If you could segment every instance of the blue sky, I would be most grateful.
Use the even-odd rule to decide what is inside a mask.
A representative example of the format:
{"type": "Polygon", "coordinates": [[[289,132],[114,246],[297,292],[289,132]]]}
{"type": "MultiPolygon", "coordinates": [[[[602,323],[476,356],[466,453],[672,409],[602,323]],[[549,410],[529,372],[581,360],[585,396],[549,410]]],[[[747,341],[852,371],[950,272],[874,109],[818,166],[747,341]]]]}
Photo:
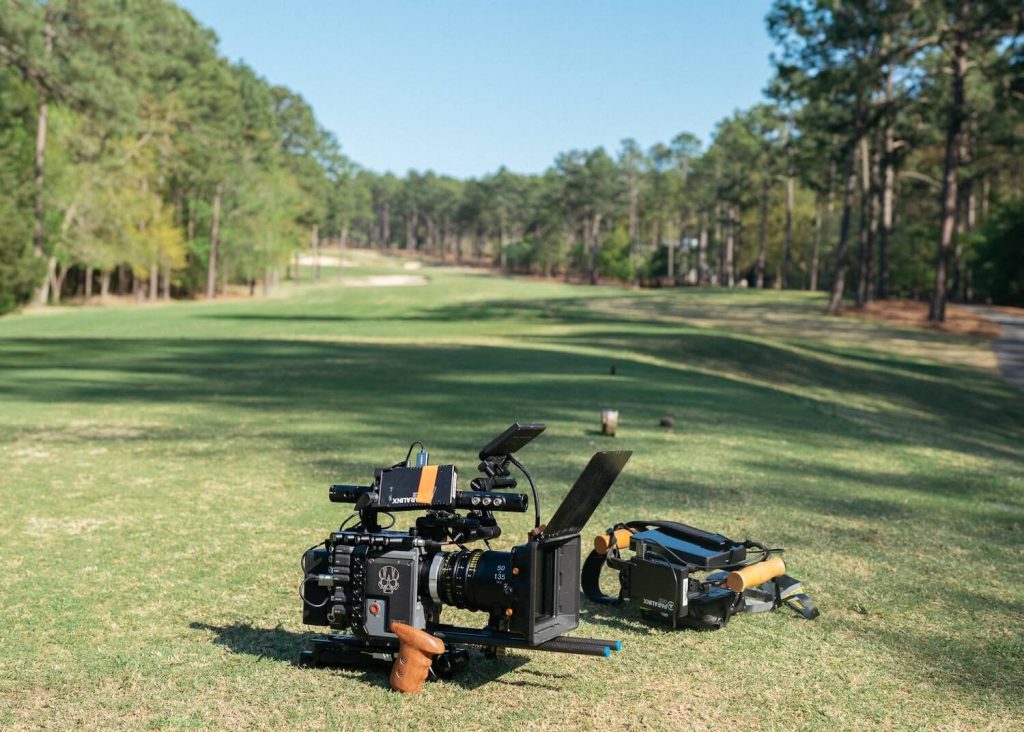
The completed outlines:
{"type": "Polygon", "coordinates": [[[632,137],[645,147],[688,130],[706,141],[719,119],[758,101],[770,74],[771,44],[763,22],[771,0],[737,0],[600,2],[596,0],[395,2],[387,0],[180,0],[182,5],[220,37],[222,52],[233,60],[242,59],[273,83],[288,85],[308,99],[322,124],[335,133],[347,155],[370,169],[402,173],[411,168],[467,177],[494,171],[502,164],[517,172],[542,172],[559,152],[602,145],[613,151],[624,137],[632,137]]]}

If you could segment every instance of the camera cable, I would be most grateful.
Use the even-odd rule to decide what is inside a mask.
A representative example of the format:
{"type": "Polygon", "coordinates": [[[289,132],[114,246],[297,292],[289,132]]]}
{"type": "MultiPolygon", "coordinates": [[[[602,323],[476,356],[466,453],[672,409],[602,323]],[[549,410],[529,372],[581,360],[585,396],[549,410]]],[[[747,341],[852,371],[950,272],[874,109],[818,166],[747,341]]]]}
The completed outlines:
{"type": "Polygon", "coordinates": [[[517,467],[526,477],[530,485],[533,498],[535,519],[535,523],[534,528],[539,528],[541,524],[541,514],[537,488],[533,476],[525,466],[513,456],[509,455],[507,458],[509,462],[517,467]]]}

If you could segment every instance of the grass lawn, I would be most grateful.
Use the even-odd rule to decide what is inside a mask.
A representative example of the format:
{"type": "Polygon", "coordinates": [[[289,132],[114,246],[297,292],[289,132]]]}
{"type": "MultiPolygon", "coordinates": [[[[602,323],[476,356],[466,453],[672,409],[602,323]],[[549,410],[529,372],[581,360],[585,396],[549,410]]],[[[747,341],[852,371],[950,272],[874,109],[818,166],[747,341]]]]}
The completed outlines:
{"type": "MultiPolygon", "coordinates": [[[[0,728],[106,728],[503,729],[854,728],[1024,728],[1024,588],[1016,571],[1024,561],[1024,398],[999,380],[986,342],[856,320],[823,318],[821,297],[802,293],[639,291],[574,286],[425,267],[422,287],[341,287],[363,273],[357,267],[267,300],[72,309],[0,320],[0,728]],[[536,653],[476,663],[453,683],[433,684],[415,698],[389,693],[386,671],[300,670],[293,663],[311,633],[300,621],[299,556],[345,517],[345,508],[327,502],[328,484],[369,480],[373,467],[397,462],[413,439],[425,439],[434,460],[455,462],[471,474],[479,447],[515,419],[545,421],[549,431],[520,454],[540,480],[544,515],[549,516],[593,450],[631,448],[636,454],[585,533],[628,519],[665,518],[787,547],[787,563],[823,609],[818,621],[806,622],[789,612],[736,618],[720,633],[673,632],[640,624],[635,614],[585,603],[579,634],[623,638],[624,650],[609,660],[536,653]],[[620,409],[620,435],[613,440],[596,434],[601,407],[620,409]],[[664,414],[676,418],[673,430],[657,426],[664,414]]],[[[519,543],[531,523],[528,514],[511,516],[499,545],[519,543]]],[[[369,273],[405,273],[400,261],[365,260],[369,273]]]]}

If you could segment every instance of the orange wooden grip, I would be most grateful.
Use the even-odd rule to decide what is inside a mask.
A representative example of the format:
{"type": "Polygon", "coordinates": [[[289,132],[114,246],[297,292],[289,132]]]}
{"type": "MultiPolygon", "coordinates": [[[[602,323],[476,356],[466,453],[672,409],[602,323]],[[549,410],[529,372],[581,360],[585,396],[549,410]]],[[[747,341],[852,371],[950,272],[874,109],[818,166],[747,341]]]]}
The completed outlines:
{"type": "Polygon", "coordinates": [[[734,592],[742,592],[747,589],[756,586],[780,576],[785,573],[785,566],[781,557],[772,556],[767,559],[728,574],[726,582],[728,589],[734,592]]]}
{"type": "MultiPolygon", "coordinates": [[[[607,553],[612,546],[612,540],[607,533],[595,536],[594,543],[594,549],[598,554],[603,555],[607,553]]],[[[620,529],[613,532],[614,540],[614,546],[620,549],[624,549],[629,547],[629,543],[632,532],[627,529],[620,529]]]]}
{"type": "Polygon", "coordinates": [[[396,621],[391,623],[391,631],[397,635],[400,641],[399,654],[393,665],[390,677],[390,684],[393,690],[405,693],[416,693],[422,690],[423,685],[427,678],[434,656],[444,652],[445,646],[441,640],[420,629],[396,621]]]}

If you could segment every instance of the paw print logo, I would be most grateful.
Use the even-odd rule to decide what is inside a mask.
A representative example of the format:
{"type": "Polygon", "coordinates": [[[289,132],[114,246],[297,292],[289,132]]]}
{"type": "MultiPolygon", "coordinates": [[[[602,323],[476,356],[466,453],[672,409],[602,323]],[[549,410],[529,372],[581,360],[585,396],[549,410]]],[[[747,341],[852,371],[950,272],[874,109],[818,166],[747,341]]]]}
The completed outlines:
{"type": "Polygon", "coordinates": [[[378,571],[378,586],[381,591],[388,595],[393,594],[399,587],[399,573],[396,567],[389,565],[385,565],[378,571]]]}

